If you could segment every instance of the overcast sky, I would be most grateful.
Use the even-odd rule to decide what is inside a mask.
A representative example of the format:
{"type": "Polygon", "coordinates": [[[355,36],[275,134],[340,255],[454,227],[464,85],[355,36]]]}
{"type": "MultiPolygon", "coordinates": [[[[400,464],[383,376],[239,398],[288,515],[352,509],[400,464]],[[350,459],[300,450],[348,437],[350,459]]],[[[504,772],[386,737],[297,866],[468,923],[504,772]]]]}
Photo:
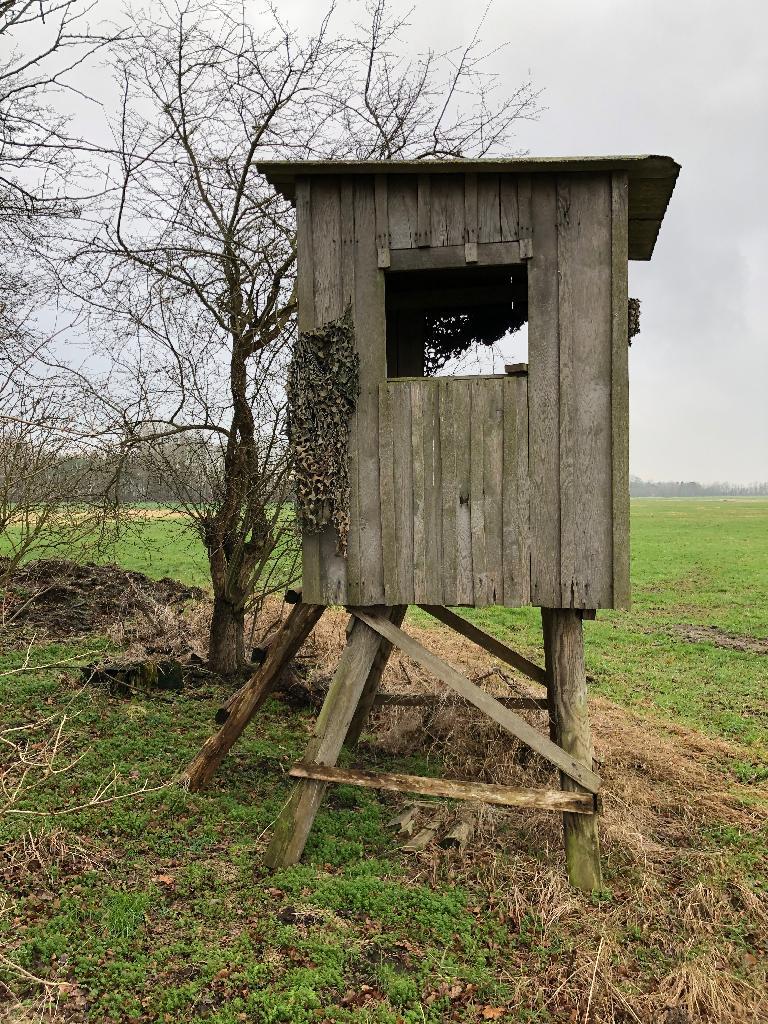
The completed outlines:
{"type": "MultiPolygon", "coordinates": [[[[510,90],[530,74],[546,108],[537,122],[521,124],[517,147],[534,155],[669,154],[683,166],[650,263],[630,263],[630,293],[642,300],[642,328],[631,349],[631,473],[647,478],[747,481],[768,480],[768,223],[764,181],[768,159],[768,10],[759,0],[582,0],[539,0],[535,3],[494,0],[481,33],[490,44],[509,42],[491,61],[510,90]]],[[[403,44],[413,52],[452,47],[471,37],[484,8],[463,0],[417,0],[403,44]]],[[[275,0],[280,13],[299,28],[316,24],[320,8],[317,0],[275,0]]],[[[346,18],[362,19],[362,4],[341,0],[336,19],[340,29],[346,18]]],[[[101,0],[98,6],[108,16],[118,14],[120,0],[101,0]]]]}
{"type": "MultiPolygon", "coordinates": [[[[642,299],[642,332],[631,349],[631,472],[645,478],[750,481],[768,479],[768,223],[765,178],[768,161],[768,7],[757,0],[579,0],[539,0],[535,3],[496,0],[487,17],[482,36],[491,42],[510,41],[493,63],[512,89],[529,71],[547,109],[538,121],[520,126],[519,147],[535,155],[655,153],[672,155],[683,167],[651,263],[630,263],[630,293],[642,299]]],[[[461,0],[418,0],[411,19],[409,45],[415,50],[448,47],[471,34],[484,7],[461,0]]],[[[303,0],[277,0],[297,24],[317,5],[303,0]]]]}

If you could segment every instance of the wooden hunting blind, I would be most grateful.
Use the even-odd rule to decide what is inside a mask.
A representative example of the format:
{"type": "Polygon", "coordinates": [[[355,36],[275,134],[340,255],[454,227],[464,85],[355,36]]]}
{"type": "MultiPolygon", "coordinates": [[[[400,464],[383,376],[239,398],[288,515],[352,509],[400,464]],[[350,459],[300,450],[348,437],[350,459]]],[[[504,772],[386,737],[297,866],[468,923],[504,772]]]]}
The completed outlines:
{"type": "MultiPolygon", "coordinates": [[[[334,767],[342,745],[359,737],[392,644],[400,646],[450,687],[561,768],[562,791],[509,791],[499,802],[564,810],[569,872],[575,884],[591,889],[599,883],[595,798],[600,780],[593,771],[587,714],[581,623],[598,609],[629,606],[628,334],[627,260],[649,260],[680,168],[669,156],[634,156],[430,162],[269,162],[259,169],[296,208],[299,349],[307,343],[315,375],[303,397],[305,436],[295,451],[298,471],[312,467],[308,489],[331,467],[343,477],[334,490],[313,490],[316,507],[328,499],[327,515],[303,514],[301,486],[298,502],[303,534],[302,630],[308,631],[325,605],[347,605],[353,614],[348,643],[304,760],[292,773],[302,780],[277,825],[268,860],[277,865],[299,857],[325,785],[333,780],[377,784],[334,767]],[[416,603],[546,687],[550,739],[405,634],[400,626],[408,604],[416,603]],[[542,669],[476,629],[445,606],[530,605],[542,607],[546,667],[542,669]],[[432,375],[451,356],[474,341],[494,341],[528,322],[528,362],[502,374],[454,377],[432,375]],[[326,460],[329,429],[322,415],[334,394],[326,372],[335,354],[343,365],[344,437],[326,460]],[[346,330],[350,352],[342,359],[341,340],[346,330]]],[[[297,393],[304,384],[300,366],[291,384],[297,393]]]]}

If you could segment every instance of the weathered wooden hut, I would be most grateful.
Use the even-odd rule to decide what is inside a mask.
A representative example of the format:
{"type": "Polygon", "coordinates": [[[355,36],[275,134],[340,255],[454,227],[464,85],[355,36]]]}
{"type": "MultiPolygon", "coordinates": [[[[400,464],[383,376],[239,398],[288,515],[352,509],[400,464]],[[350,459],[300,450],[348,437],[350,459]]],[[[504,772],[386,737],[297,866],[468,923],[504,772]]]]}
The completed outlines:
{"type": "MultiPolygon", "coordinates": [[[[355,610],[348,645],[304,762],[294,771],[302,780],[281,818],[267,859],[286,864],[300,855],[326,782],[352,777],[333,767],[343,742],[359,735],[392,643],[396,644],[560,768],[565,789],[534,798],[507,793],[507,803],[564,809],[570,876],[583,889],[599,884],[594,773],[587,715],[581,623],[600,609],[629,607],[628,357],[627,259],[649,260],[680,168],[664,155],[431,162],[272,162],[259,165],[271,184],[296,206],[298,242],[297,283],[300,337],[320,343],[316,363],[320,367],[345,329],[356,358],[357,383],[347,407],[341,481],[309,494],[327,513],[304,517],[302,603],[307,609],[342,603],[355,610]],[[408,604],[419,604],[548,687],[549,740],[424,649],[398,627],[408,604]],[[532,604],[543,609],[545,664],[544,671],[480,633],[446,607],[532,604]],[[499,376],[431,377],[441,352],[521,326],[528,324],[528,363],[499,376]]],[[[309,429],[298,452],[299,469],[310,466],[308,492],[331,466],[322,412],[330,398],[327,382],[304,398],[309,429]]]]}

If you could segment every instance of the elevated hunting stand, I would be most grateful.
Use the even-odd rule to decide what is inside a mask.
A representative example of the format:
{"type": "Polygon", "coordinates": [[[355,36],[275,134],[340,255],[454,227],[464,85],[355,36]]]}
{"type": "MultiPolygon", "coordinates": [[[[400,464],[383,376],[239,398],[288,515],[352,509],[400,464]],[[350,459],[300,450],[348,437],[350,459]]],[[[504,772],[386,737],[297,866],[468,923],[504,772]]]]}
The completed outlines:
{"type": "Polygon", "coordinates": [[[465,699],[551,762],[561,771],[561,790],[519,790],[470,782],[437,783],[445,795],[563,812],[569,877],[582,890],[598,888],[601,880],[596,818],[600,779],[593,769],[581,623],[598,609],[629,607],[628,346],[627,259],[649,260],[680,167],[667,156],[403,163],[385,162],[262,163],[260,169],[297,210],[299,337],[290,383],[291,439],[296,453],[298,510],[303,533],[303,590],[259,672],[237,695],[219,734],[208,742],[187,773],[194,787],[206,781],[268,692],[286,659],[296,651],[328,604],[346,605],[351,613],[347,642],[304,758],[290,773],[299,780],[276,825],[266,860],[278,866],[298,861],[327,784],[341,781],[404,791],[435,793],[436,781],[335,768],[343,744],[354,744],[362,731],[392,646],[397,646],[465,699]],[[401,625],[407,605],[415,604],[548,688],[546,700],[498,701],[404,632],[401,625]],[[540,669],[448,608],[531,604],[542,608],[545,669],[540,669]],[[498,376],[434,377],[435,370],[474,341],[494,341],[528,321],[528,362],[498,376]],[[549,737],[543,735],[516,712],[532,705],[549,708],[549,737]]]}

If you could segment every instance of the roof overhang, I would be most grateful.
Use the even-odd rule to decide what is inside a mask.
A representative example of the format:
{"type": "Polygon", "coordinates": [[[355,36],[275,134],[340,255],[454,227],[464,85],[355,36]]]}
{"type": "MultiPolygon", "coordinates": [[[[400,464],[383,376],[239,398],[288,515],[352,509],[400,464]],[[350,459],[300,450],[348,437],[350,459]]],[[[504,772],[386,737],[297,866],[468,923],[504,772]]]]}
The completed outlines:
{"type": "Polygon", "coordinates": [[[295,198],[295,182],[299,176],[334,175],[489,173],[585,173],[599,171],[627,171],[629,183],[629,259],[650,260],[660,228],[680,170],[680,165],[670,157],[658,155],[618,156],[560,157],[524,157],[503,159],[394,161],[259,161],[258,169],[282,196],[293,202],[295,198]]]}

